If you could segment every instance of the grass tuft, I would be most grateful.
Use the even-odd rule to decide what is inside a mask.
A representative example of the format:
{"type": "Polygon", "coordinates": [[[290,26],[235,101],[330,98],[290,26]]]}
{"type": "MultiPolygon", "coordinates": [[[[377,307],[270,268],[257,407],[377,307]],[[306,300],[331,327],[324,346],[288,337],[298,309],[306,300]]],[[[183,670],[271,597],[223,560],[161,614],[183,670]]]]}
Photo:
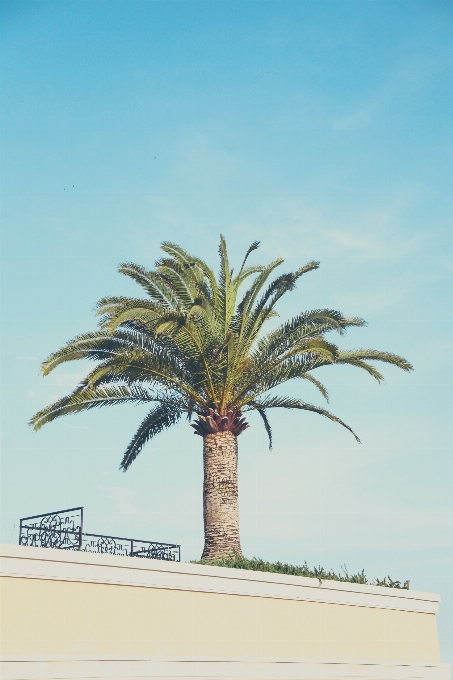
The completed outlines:
{"type": "Polygon", "coordinates": [[[329,580],[372,585],[403,589],[409,590],[410,580],[403,581],[393,580],[389,575],[381,579],[376,578],[369,581],[363,570],[356,574],[349,574],[346,565],[342,567],[343,574],[338,574],[332,570],[327,571],[322,567],[310,569],[306,562],[301,566],[292,565],[278,561],[276,562],[269,562],[256,557],[249,559],[242,556],[236,556],[236,557],[208,560],[191,561],[196,564],[232,568],[283,574],[313,578],[317,578],[320,583],[325,580],[329,580]]]}

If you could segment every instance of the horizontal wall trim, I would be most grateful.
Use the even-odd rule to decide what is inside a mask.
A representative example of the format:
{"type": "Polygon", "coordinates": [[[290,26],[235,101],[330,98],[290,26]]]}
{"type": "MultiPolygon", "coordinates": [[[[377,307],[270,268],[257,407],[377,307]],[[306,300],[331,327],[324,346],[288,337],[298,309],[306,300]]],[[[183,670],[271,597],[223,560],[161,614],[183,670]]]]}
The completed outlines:
{"type": "Polygon", "coordinates": [[[298,600],[336,604],[437,614],[440,597],[436,594],[326,580],[321,582],[317,579],[262,572],[231,569],[201,565],[72,551],[5,545],[0,546],[0,575],[9,577],[82,582],[224,594],[281,599],[298,600]]]}
{"type": "Polygon", "coordinates": [[[196,678],[210,680],[250,679],[265,680],[450,680],[450,664],[390,663],[354,662],[338,661],[294,659],[266,659],[160,658],[72,658],[62,659],[48,658],[38,659],[6,659],[0,662],[2,680],[86,680],[97,678],[104,680],[143,678],[156,680],[172,678],[187,680],[196,678]]]}

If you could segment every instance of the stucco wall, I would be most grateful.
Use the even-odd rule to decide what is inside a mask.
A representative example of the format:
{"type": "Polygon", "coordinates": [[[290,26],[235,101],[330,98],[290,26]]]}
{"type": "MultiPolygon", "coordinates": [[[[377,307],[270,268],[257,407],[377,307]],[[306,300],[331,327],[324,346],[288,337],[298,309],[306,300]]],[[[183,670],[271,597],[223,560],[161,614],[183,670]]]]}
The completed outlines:
{"type": "MultiPolygon", "coordinates": [[[[406,677],[448,677],[448,667],[440,663],[435,616],[440,598],[432,594],[326,581],[320,585],[318,580],[175,563],[25,547],[3,546],[1,570],[1,651],[4,662],[4,677],[27,677],[17,663],[68,660],[193,660],[287,660],[300,663],[305,660],[350,664],[371,663],[377,666],[417,668],[417,673],[406,677]]],[[[146,677],[159,677],[148,669],[146,677]]],[[[198,670],[192,677],[203,677],[198,670]]]]}

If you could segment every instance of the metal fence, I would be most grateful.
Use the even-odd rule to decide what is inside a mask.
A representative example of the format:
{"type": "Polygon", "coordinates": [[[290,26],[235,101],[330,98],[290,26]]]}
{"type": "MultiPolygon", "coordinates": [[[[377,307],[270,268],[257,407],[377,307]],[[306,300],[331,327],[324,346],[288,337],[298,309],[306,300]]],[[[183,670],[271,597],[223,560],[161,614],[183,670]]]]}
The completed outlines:
{"type": "Polygon", "coordinates": [[[69,509],[22,518],[20,522],[19,545],[27,546],[52,548],[146,558],[174,561],[180,561],[180,545],[87,533],[83,532],[83,506],[69,509]]]}

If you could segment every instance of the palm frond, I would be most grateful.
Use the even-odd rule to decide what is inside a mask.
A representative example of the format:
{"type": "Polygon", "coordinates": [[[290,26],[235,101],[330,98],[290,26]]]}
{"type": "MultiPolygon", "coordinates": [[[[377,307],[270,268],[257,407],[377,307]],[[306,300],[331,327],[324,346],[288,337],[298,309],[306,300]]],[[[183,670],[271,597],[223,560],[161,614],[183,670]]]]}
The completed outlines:
{"type": "Polygon", "coordinates": [[[272,450],[272,443],[273,445],[272,436],[272,431],[265,409],[260,408],[257,406],[256,410],[262,418],[265,429],[268,435],[269,443],[269,450],[272,450]]]}
{"type": "Polygon", "coordinates": [[[258,249],[260,245],[260,241],[254,241],[249,247],[246,253],[241,266],[239,274],[243,271],[245,265],[248,258],[253,251],[258,249]]]}
{"type": "Polygon", "coordinates": [[[354,366],[362,369],[369,373],[373,377],[380,383],[384,382],[384,376],[371,364],[367,362],[356,359],[349,359],[346,361],[337,361],[337,363],[347,363],[347,365],[354,366]]]}
{"type": "Polygon", "coordinates": [[[173,292],[156,271],[148,270],[141,266],[130,262],[120,264],[118,269],[119,273],[126,275],[136,281],[148,294],[151,298],[169,309],[174,309],[178,307],[178,302],[175,298],[173,292]]]}
{"type": "Polygon", "coordinates": [[[329,402],[329,396],[327,391],[325,387],[322,383],[307,372],[303,373],[297,377],[299,377],[308,381],[312,383],[320,392],[327,402],[329,402]]]}
{"type": "Polygon", "coordinates": [[[252,311],[248,302],[248,313],[246,321],[244,325],[244,330],[241,334],[241,352],[250,351],[253,345],[257,339],[265,322],[275,314],[274,309],[275,305],[285,293],[293,290],[297,281],[302,275],[319,267],[319,262],[312,261],[295,272],[283,274],[274,279],[252,311]]]}
{"type": "Polygon", "coordinates": [[[131,350],[135,347],[146,347],[149,352],[155,350],[150,342],[138,333],[134,331],[122,329],[116,332],[114,336],[107,332],[102,330],[84,334],[77,336],[68,342],[63,348],[52,354],[42,363],[41,372],[45,376],[51,372],[59,365],[66,362],[83,359],[98,360],[102,361],[115,356],[120,352],[127,350],[131,350]]]}
{"type": "Polygon", "coordinates": [[[190,283],[186,279],[183,271],[178,271],[180,267],[172,266],[168,263],[163,265],[162,264],[158,266],[157,271],[161,278],[172,292],[175,300],[177,300],[179,307],[187,311],[193,305],[194,299],[194,290],[190,283]]]}
{"type": "Polygon", "coordinates": [[[362,319],[353,317],[353,318],[344,317],[339,311],[328,309],[321,309],[302,313],[282,325],[257,342],[257,351],[264,355],[278,355],[292,347],[294,344],[307,337],[315,337],[334,330],[342,334],[347,328],[364,326],[367,323],[362,319]]]}
{"type": "Polygon", "coordinates": [[[86,388],[81,390],[77,388],[68,396],[62,398],[38,412],[32,417],[29,423],[36,432],[45,424],[52,421],[61,416],[75,413],[94,408],[121,404],[124,403],[144,403],[153,399],[151,395],[141,386],[128,387],[124,386],[118,386],[116,387],[105,387],[92,389],[86,388]]]}
{"type": "Polygon", "coordinates": [[[120,469],[126,471],[137,457],[147,442],[158,434],[176,424],[181,418],[182,412],[176,408],[164,402],[157,405],[150,411],[142,422],[127,448],[120,465],[120,469]]]}
{"type": "Polygon", "coordinates": [[[107,329],[112,335],[119,326],[131,326],[130,322],[133,322],[133,327],[146,328],[152,333],[154,332],[157,325],[160,320],[165,313],[155,311],[143,306],[144,307],[136,307],[128,309],[119,313],[117,317],[111,319],[107,322],[103,323],[103,327],[107,329]]]}
{"type": "Polygon", "coordinates": [[[119,316],[128,311],[135,308],[146,309],[158,315],[164,314],[168,311],[168,307],[156,301],[142,298],[118,297],[104,297],[95,305],[95,315],[101,317],[99,322],[100,328],[111,328],[112,324],[117,320],[119,316]]]}
{"type": "Polygon", "coordinates": [[[359,438],[349,426],[340,419],[326,410],[295,398],[287,397],[270,396],[255,401],[243,409],[243,411],[274,408],[299,409],[313,412],[323,416],[341,425],[351,432],[355,438],[357,442],[361,443],[359,438]]]}
{"type": "Polygon", "coordinates": [[[228,333],[230,324],[234,314],[235,304],[235,299],[232,293],[231,287],[232,271],[230,268],[225,240],[222,234],[220,236],[219,255],[220,257],[219,288],[219,303],[218,307],[219,315],[219,320],[222,327],[222,333],[225,338],[228,333]]]}
{"type": "Polygon", "coordinates": [[[400,356],[392,353],[369,349],[356,349],[352,350],[343,350],[339,352],[337,359],[337,363],[347,363],[351,360],[364,360],[381,361],[396,366],[401,369],[408,372],[413,370],[413,367],[407,360],[400,356]]]}
{"type": "Polygon", "coordinates": [[[209,283],[210,291],[206,289],[205,284],[201,284],[210,300],[215,304],[218,298],[218,285],[213,270],[201,259],[190,255],[185,250],[173,243],[164,241],[161,245],[161,249],[175,259],[182,267],[186,269],[189,275],[193,275],[197,282],[203,282],[203,278],[209,283]]]}
{"type": "MultiPolygon", "coordinates": [[[[277,361],[271,357],[269,361],[258,361],[252,364],[252,369],[244,376],[238,389],[233,393],[239,405],[246,402],[250,394],[256,396],[290,380],[298,378],[305,378],[308,373],[321,365],[334,364],[336,359],[337,347],[320,339],[308,341],[304,348],[299,347],[297,353],[288,355],[277,361]]],[[[313,378],[314,385],[318,382],[313,378]]],[[[323,388],[321,391],[325,397],[323,388]]]]}
{"type": "Polygon", "coordinates": [[[101,364],[91,375],[92,384],[96,385],[106,381],[106,376],[110,376],[113,381],[122,380],[131,385],[139,382],[164,389],[176,391],[185,397],[190,398],[201,405],[205,403],[207,395],[203,388],[202,378],[200,371],[196,372],[187,370],[185,366],[180,364],[179,359],[165,353],[153,354],[137,349],[132,352],[120,354],[113,359],[101,364]]]}

